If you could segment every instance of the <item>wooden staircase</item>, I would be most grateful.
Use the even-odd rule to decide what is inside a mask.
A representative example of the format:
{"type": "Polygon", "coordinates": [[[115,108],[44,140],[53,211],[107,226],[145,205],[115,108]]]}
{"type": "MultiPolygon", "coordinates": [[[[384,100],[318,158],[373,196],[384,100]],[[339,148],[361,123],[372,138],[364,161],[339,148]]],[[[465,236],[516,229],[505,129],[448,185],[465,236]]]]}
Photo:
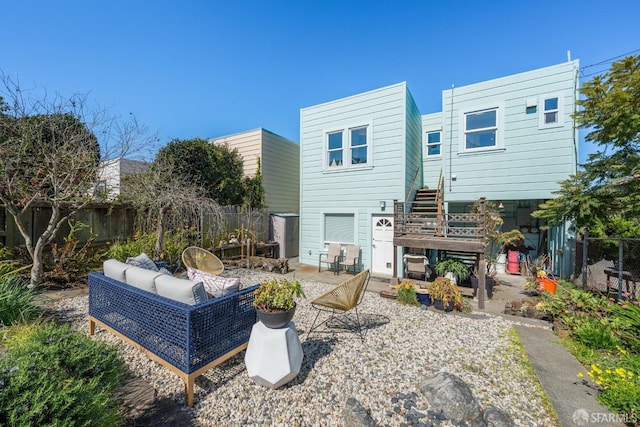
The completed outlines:
{"type": "MultiPolygon", "coordinates": [[[[441,224],[443,217],[443,192],[444,180],[441,175],[437,188],[431,189],[418,189],[411,204],[410,215],[414,218],[420,218],[421,220],[425,220],[433,224],[441,224]]],[[[442,232],[441,227],[430,228],[431,233],[427,233],[433,236],[441,236],[442,232]]]]}

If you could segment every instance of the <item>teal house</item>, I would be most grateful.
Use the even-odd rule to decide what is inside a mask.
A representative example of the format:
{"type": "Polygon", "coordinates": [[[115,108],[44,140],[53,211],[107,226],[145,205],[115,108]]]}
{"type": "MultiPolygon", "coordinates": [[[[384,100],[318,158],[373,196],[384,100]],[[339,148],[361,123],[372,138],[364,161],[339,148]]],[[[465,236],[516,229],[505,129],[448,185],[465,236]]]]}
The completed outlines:
{"type": "Polygon", "coordinates": [[[546,230],[531,214],[539,204],[551,198],[559,183],[577,171],[578,141],[572,114],[576,107],[579,61],[569,62],[465,86],[453,87],[442,92],[442,111],[428,114],[421,114],[405,82],[301,109],[300,117],[300,262],[314,265],[330,242],[355,243],[361,247],[360,266],[379,276],[402,275],[402,254],[411,248],[394,248],[394,201],[413,202],[422,188],[438,189],[438,208],[445,213],[469,212],[474,201],[483,197],[499,206],[504,220],[503,231],[519,227],[526,239],[523,245],[532,257],[549,253],[554,271],[562,275],[571,275],[572,255],[571,234],[568,226],[546,230]]]}

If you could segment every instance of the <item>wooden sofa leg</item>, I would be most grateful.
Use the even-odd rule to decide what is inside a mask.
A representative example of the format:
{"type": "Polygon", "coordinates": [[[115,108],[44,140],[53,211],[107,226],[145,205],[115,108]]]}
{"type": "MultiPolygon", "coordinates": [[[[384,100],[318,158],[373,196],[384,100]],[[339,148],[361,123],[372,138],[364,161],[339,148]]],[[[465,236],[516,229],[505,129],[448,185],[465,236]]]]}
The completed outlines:
{"type": "Polygon", "coordinates": [[[192,375],[187,375],[184,380],[185,382],[185,392],[187,400],[187,403],[188,407],[192,408],[194,403],[194,387],[195,377],[191,376],[192,375]]]}
{"type": "Polygon", "coordinates": [[[95,323],[92,318],[89,318],[89,323],[88,332],[89,336],[93,336],[95,333],[95,323]]]}

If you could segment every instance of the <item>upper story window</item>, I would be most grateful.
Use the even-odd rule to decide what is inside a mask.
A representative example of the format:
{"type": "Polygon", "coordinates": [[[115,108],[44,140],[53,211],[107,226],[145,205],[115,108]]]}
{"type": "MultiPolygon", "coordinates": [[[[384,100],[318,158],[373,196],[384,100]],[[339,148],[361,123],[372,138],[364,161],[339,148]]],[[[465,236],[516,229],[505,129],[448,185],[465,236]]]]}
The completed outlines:
{"type": "Polygon", "coordinates": [[[561,126],[562,111],[563,107],[562,102],[562,97],[557,94],[542,97],[541,102],[540,120],[539,127],[546,127],[561,126]]]}
{"type": "Polygon", "coordinates": [[[327,133],[327,152],[326,159],[328,168],[349,167],[349,166],[369,164],[369,149],[370,145],[369,138],[369,126],[360,126],[327,133]]]}
{"type": "Polygon", "coordinates": [[[342,132],[334,132],[327,135],[328,149],[328,154],[327,158],[329,167],[335,167],[343,165],[343,137],[342,132]]]}
{"type": "Polygon", "coordinates": [[[436,131],[434,132],[427,132],[426,136],[426,140],[427,156],[437,156],[441,155],[441,131],[436,131]]]}
{"type": "Polygon", "coordinates": [[[498,144],[498,108],[494,108],[484,110],[465,113],[464,118],[465,150],[469,150],[496,147],[498,144]]]}
{"type": "Polygon", "coordinates": [[[107,192],[106,180],[100,180],[96,185],[95,189],[96,193],[101,194],[103,194],[107,192]]]}

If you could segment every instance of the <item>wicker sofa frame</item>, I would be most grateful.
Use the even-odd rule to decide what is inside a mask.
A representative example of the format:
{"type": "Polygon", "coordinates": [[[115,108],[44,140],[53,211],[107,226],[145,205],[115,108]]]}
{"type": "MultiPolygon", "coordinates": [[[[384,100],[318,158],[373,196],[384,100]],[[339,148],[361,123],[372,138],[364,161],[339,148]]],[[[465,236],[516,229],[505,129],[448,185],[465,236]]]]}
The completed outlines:
{"type": "Polygon", "coordinates": [[[95,335],[95,325],[103,328],[144,353],[182,378],[185,384],[186,403],[189,407],[193,407],[195,378],[245,349],[253,326],[257,321],[256,312],[253,306],[254,295],[257,285],[195,305],[189,305],[157,295],[110,278],[100,272],[89,274],[89,335],[95,335]]]}

